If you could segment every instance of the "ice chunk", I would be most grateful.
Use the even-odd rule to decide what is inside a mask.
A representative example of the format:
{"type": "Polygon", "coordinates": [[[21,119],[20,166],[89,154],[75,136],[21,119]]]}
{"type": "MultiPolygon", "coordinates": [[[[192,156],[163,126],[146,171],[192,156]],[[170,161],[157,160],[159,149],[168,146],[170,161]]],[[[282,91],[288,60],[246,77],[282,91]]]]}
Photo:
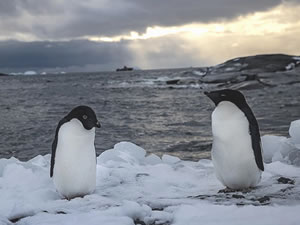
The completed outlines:
{"type": "Polygon", "coordinates": [[[0,159],[0,177],[3,176],[3,172],[7,165],[12,164],[18,162],[18,160],[16,158],[12,157],[9,159],[4,159],[6,158],[0,159]]]}
{"type": "Polygon", "coordinates": [[[146,151],[142,148],[132,143],[128,142],[120,142],[114,146],[114,149],[108,150],[102,153],[98,158],[98,163],[104,163],[110,161],[128,162],[133,163],[140,163],[144,161],[145,159],[146,151]]]}
{"type": "Polygon", "coordinates": [[[291,122],[291,124],[289,130],[289,134],[291,137],[292,142],[296,144],[300,144],[300,120],[298,120],[291,122]]]}
{"type": "Polygon", "coordinates": [[[262,141],[264,160],[267,163],[278,161],[285,162],[294,165],[300,166],[300,120],[292,121],[289,129],[289,133],[291,137],[292,138],[280,137],[276,136],[266,135],[262,137],[262,141]]]}
{"type": "Polygon", "coordinates": [[[162,161],[165,163],[169,164],[173,164],[178,162],[181,160],[177,157],[173,156],[164,154],[162,157],[162,161]]]}
{"type": "Polygon", "coordinates": [[[143,218],[150,215],[151,213],[151,209],[149,206],[145,205],[140,205],[136,202],[124,200],[123,203],[124,204],[123,207],[124,208],[122,213],[127,216],[134,219],[143,218]]]}
{"type": "Polygon", "coordinates": [[[146,151],[142,148],[138,146],[133,143],[129,142],[120,142],[114,146],[114,149],[121,152],[127,153],[133,156],[138,159],[143,159],[145,157],[146,153],[146,151]]]}
{"type": "Polygon", "coordinates": [[[286,143],[287,139],[286,137],[274,136],[270,135],[266,135],[262,137],[262,139],[263,157],[265,162],[268,163],[272,162],[273,157],[275,156],[274,160],[276,161],[279,160],[280,156],[282,157],[283,154],[286,155],[285,153],[289,150],[289,146],[286,143]]]}
{"type": "Polygon", "coordinates": [[[162,162],[161,158],[154,154],[151,154],[145,158],[145,162],[148,164],[153,165],[157,164],[162,163],[162,162]]]}
{"type": "Polygon", "coordinates": [[[300,168],[300,149],[296,149],[292,150],[290,153],[289,151],[288,158],[289,162],[293,165],[299,166],[300,168]]]}
{"type": "Polygon", "coordinates": [[[120,157],[120,153],[114,149],[109,149],[111,150],[107,150],[100,154],[97,158],[97,164],[98,164],[102,165],[100,164],[108,163],[110,161],[119,162],[117,161],[122,162],[126,162],[126,160],[125,160],[120,157]]]}

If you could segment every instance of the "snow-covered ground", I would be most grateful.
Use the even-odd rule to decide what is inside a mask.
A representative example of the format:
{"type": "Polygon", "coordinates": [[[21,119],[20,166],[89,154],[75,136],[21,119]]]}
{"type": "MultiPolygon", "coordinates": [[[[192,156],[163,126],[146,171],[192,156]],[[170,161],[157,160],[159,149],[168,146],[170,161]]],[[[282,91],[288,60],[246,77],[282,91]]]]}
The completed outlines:
{"type": "Polygon", "coordinates": [[[232,193],[217,193],[223,187],[215,177],[211,160],[201,160],[197,162],[183,161],[173,156],[165,155],[161,158],[153,154],[147,155],[145,150],[133,143],[123,142],[116,144],[113,149],[105,151],[97,159],[97,187],[95,193],[88,195],[83,198],[75,198],[70,201],[62,199],[55,190],[53,183],[49,176],[49,167],[50,155],[36,157],[26,162],[22,162],[14,158],[6,159],[0,159],[0,224],[36,224],[40,225],[57,224],[101,224],[105,225],[162,224],[190,225],[197,224],[250,224],[277,225],[300,224],[300,169],[298,164],[300,148],[299,144],[300,126],[300,120],[292,123],[290,131],[291,138],[268,136],[263,137],[264,156],[267,162],[262,180],[257,188],[247,193],[238,192],[232,193]]]}

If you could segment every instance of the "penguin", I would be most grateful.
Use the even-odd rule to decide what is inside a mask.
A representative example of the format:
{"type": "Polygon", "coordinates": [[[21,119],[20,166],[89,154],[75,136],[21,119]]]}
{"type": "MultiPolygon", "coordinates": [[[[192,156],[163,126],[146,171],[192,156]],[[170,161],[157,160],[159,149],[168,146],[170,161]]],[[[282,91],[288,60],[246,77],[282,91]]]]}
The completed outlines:
{"type": "Polygon", "coordinates": [[[71,199],[77,197],[82,197],[93,192],[96,186],[96,155],[94,143],[95,137],[95,128],[100,128],[101,126],[94,111],[89,106],[77,106],[70,113],[60,120],[56,129],[55,136],[52,147],[50,175],[53,179],[54,185],[60,195],[67,199],[71,199]]]}
{"type": "Polygon", "coordinates": [[[216,106],[212,114],[212,133],[213,137],[212,150],[212,160],[216,176],[221,183],[226,187],[224,190],[244,190],[256,187],[261,179],[261,175],[264,170],[260,135],[258,123],[243,94],[236,90],[225,89],[203,93],[213,101],[216,106]]]}

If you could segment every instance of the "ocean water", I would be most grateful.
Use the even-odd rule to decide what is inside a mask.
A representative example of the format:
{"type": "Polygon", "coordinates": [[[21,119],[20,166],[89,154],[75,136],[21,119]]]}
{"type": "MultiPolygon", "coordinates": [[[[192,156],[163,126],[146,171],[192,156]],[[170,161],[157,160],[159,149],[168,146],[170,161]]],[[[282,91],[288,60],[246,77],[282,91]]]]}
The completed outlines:
{"type": "MultiPolygon", "coordinates": [[[[123,141],[130,141],[146,149],[148,153],[176,155],[182,159],[196,160],[209,157],[212,139],[211,134],[210,116],[214,108],[212,102],[203,94],[204,90],[216,89],[216,84],[192,85],[167,85],[165,80],[169,80],[189,76],[185,69],[176,70],[165,70],[118,72],[85,73],[50,75],[18,76],[0,77],[0,158],[16,157],[22,160],[27,160],[37,155],[43,155],[51,153],[51,146],[58,121],[77,105],[88,105],[94,109],[102,125],[100,129],[96,129],[96,149],[98,155],[105,150],[113,148],[114,144],[123,141]]],[[[262,135],[268,134],[288,136],[289,122],[300,118],[300,86],[298,82],[291,82],[290,84],[280,85],[251,90],[244,90],[243,92],[259,123],[262,135]]]]}

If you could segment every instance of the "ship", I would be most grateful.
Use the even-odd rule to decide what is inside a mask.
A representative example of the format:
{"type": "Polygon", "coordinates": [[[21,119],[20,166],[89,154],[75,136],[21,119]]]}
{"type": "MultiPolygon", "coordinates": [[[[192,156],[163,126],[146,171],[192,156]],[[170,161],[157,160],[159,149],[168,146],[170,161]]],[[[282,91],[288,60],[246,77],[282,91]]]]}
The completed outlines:
{"type": "Polygon", "coordinates": [[[117,72],[124,71],[131,71],[134,69],[131,67],[124,66],[123,68],[117,68],[116,70],[117,72]]]}

